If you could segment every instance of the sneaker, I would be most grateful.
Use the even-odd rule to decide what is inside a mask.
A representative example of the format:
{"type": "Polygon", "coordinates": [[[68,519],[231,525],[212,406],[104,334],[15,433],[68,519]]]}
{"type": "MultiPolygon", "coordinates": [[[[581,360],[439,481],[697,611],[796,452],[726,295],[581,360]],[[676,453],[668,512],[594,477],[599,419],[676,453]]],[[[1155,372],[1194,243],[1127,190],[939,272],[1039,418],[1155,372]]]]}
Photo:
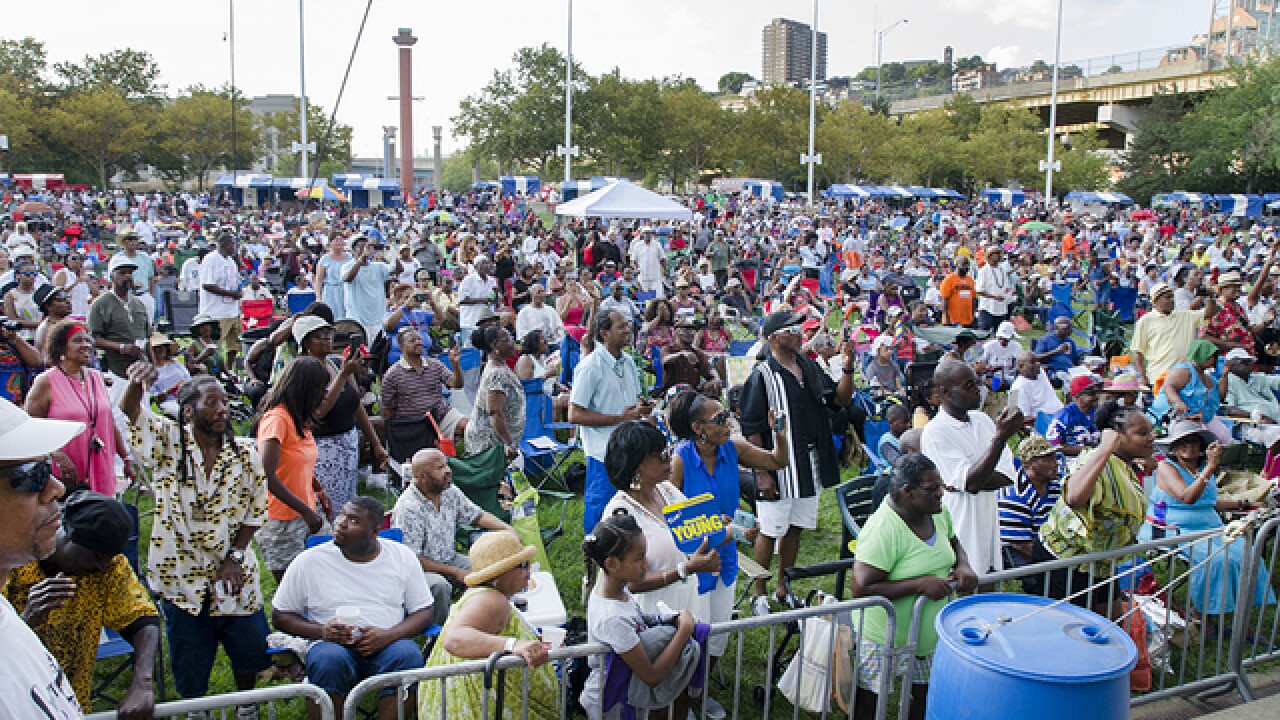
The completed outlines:
{"type": "Polygon", "coordinates": [[[705,717],[709,720],[724,720],[727,716],[727,711],[715,698],[708,695],[705,701],[705,717]]]}
{"type": "Polygon", "coordinates": [[[248,705],[246,706],[238,706],[236,709],[236,720],[259,720],[259,714],[257,705],[248,705]]]}
{"type": "Polygon", "coordinates": [[[771,614],[771,610],[768,595],[756,595],[751,600],[751,606],[753,613],[757,616],[764,616],[771,614]]]}

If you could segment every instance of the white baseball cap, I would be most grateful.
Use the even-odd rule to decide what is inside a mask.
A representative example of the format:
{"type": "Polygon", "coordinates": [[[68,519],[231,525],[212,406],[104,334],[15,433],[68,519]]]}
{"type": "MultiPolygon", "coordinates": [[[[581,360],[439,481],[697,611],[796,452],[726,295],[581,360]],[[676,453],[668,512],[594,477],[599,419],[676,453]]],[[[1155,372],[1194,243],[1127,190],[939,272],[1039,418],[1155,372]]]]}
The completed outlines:
{"type": "Polygon", "coordinates": [[[1016,330],[1015,325],[1010,321],[1004,321],[999,324],[994,337],[1001,339],[1016,339],[1020,337],[1016,330]]]}

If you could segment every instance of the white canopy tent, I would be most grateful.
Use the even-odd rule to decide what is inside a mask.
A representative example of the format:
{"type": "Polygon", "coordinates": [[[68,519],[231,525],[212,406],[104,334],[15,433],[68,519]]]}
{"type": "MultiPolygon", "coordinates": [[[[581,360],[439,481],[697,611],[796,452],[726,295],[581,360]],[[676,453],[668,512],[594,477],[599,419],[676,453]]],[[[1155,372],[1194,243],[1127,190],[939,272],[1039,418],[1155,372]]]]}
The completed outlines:
{"type": "Polygon", "coordinates": [[[588,194],[557,206],[555,212],[559,216],[634,219],[692,220],[692,210],[666,197],[624,180],[620,180],[588,194]]]}

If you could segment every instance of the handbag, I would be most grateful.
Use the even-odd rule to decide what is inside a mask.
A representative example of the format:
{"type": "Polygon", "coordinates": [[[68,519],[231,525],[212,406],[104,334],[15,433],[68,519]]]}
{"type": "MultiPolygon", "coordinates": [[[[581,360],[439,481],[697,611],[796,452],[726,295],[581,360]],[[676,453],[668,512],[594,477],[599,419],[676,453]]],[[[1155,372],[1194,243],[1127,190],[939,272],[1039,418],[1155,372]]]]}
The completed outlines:
{"type": "MultiPolygon", "coordinates": [[[[828,617],[817,616],[800,621],[803,625],[804,645],[791,661],[778,682],[778,689],[793,706],[815,713],[827,713],[830,709],[832,693],[832,620],[828,617]]],[[[835,603],[834,598],[828,598],[823,604],[835,603]]]]}
{"type": "Polygon", "coordinates": [[[437,437],[436,446],[443,454],[449,457],[457,457],[455,444],[452,438],[443,436],[432,413],[428,411],[426,416],[435,431],[437,437]]]}

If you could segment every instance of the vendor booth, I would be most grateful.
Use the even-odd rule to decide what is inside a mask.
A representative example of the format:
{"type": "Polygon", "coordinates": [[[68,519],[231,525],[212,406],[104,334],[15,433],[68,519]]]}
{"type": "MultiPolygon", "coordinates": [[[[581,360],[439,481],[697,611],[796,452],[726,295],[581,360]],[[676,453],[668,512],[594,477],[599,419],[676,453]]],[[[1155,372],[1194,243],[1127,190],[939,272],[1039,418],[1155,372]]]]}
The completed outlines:
{"type": "Polygon", "coordinates": [[[399,181],[394,179],[371,177],[365,177],[358,179],[349,179],[341,186],[347,193],[353,208],[364,209],[381,207],[388,208],[399,207],[401,203],[399,194],[401,189],[399,181]]]}
{"type": "Polygon", "coordinates": [[[990,204],[994,204],[1012,206],[1022,205],[1027,203],[1030,197],[1028,192],[1021,189],[999,188],[988,188],[982,190],[979,195],[981,201],[990,204]]]}
{"type": "Polygon", "coordinates": [[[784,190],[783,186],[780,182],[764,180],[748,180],[743,185],[743,190],[757,197],[764,198],[770,198],[776,202],[781,202],[784,197],[784,190]]]}
{"type": "Polygon", "coordinates": [[[499,181],[502,195],[514,195],[518,194],[531,195],[541,192],[541,180],[536,176],[500,176],[499,181]]]}
{"type": "Polygon", "coordinates": [[[229,190],[234,203],[248,207],[255,207],[264,205],[268,202],[276,179],[270,175],[250,173],[221,174],[214,183],[215,188],[223,188],[229,190]]]}
{"type": "Polygon", "coordinates": [[[1219,194],[1213,196],[1213,200],[1218,206],[1223,214],[1235,217],[1261,217],[1264,204],[1263,196],[1255,194],[1219,194]]]}

